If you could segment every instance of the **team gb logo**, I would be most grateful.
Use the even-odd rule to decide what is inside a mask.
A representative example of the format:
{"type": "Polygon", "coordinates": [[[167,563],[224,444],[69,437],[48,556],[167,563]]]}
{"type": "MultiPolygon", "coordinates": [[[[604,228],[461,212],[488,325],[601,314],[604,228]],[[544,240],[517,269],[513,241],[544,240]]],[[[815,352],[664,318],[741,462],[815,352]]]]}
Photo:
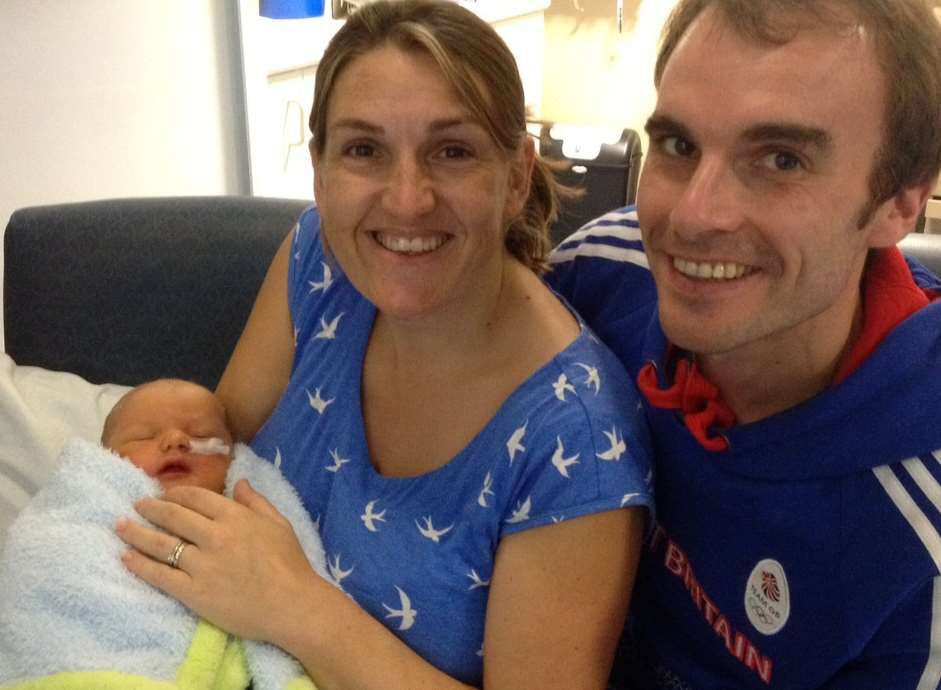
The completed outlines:
{"type": "Polygon", "coordinates": [[[782,565],[774,559],[765,559],[757,563],[748,578],[745,590],[744,604],[747,617],[757,631],[765,635],[773,635],[779,632],[787,622],[790,611],[790,597],[787,579],[782,565]]]}

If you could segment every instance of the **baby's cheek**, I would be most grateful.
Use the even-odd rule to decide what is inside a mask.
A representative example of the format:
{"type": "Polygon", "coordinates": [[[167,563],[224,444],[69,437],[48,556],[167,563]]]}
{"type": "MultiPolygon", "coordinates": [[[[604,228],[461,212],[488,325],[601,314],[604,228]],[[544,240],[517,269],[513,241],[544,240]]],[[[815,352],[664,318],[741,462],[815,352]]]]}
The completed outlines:
{"type": "Polygon", "coordinates": [[[225,481],[230,463],[228,456],[212,456],[210,461],[210,467],[208,479],[212,486],[205,487],[222,494],[225,486],[225,481]]]}
{"type": "Polygon", "coordinates": [[[114,450],[131,464],[140,469],[150,477],[154,477],[157,470],[158,464],[148,457],[140,452],[136,453],[128,450],[114,450]]]}

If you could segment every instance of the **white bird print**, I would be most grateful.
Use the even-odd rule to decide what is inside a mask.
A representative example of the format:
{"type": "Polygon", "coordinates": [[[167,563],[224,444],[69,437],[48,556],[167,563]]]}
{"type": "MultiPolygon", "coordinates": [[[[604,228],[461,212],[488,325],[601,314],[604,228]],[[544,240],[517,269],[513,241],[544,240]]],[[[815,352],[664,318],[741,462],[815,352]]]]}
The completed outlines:
{"type": "Polygon", "coordinates": [[[554,389],[555,395],[560,401],[565,401],[565,395],[566,391],[576,393],[574,386],[568,382],[567,376],[563,373],[559,377],[556,382],[552,384],[554,389]]]}
{"type": "Polygon", "coordinates": [[[311,288],[309,294],[311,294],[321,289],[325,293],[330,287],[333,284],[332,271],[329,265],[325,262],[321,262],[323,269],[323,280],[318,282],[312,281],[308,281],[311,288]]]}
{"type": "Polygon", "coordinates": [[[583,363],[577,362],[576,365],[584,369],[587,374],[587,376],[583,382],[588,389],[594,388],[596,396],[600,390],[601,381],[598,369],[583,363]]]}
{"type": "Polygon", "coordinates": [[[636,493],[631,493],[624,495],[620,502],[620,506],[623,507],[633,500],[641,494],[634,492],[636,493]]]}
{"type": "Polygon", "coordinates": [[[626,450],[626,445],[619,431],[616,427],[612,427],[611,432],[603,431],[611,446],[608,450],[602,453],[597,453],[596,456],[600,459],[606,461],[617,461],[626,450]]]}
{"type": "Polygon", "coordinates": [[[648,472],[646,476],[645,477],[645,482],[648,486],[652,481],[653,477],[652,470],[648,470],[648,472]]]}
{"type": "Polygon", "coordinates": [[[352,567],[347,570],[343,570],[340,564],[340,554],[336,554],[332,561],[328,560],[328,569],[329,573],[337,585],[342,586],[342,580],[349,576],[353,572],[354,568],[352,567]]]}
{"type": "Polygon", "coordinates": [[[323,316],[320,320],[321,326],[321,330],[315,334],[314,339],[325,339],[332,340],[336,338],[337,334],[337,326],[344,313],[342,312],[330,322],[328,324],[323,316]]]}
{"type": "Polygon", "coordinates": [[[425,537],[436,543],[440,543],[440,537],[452,530],[454,526],[453,522],[449,527],[439,530],[435,529],[432,523],[432,519],[429,515],[422,518],[425,523],[423,527],[416,519],[416,525],[420,533],[425,537]]]}
{"type": "Polygon", "coordinates": [[[280,469],[282,464],[282,458],[280,448],[276,446],[276,453],[273,464],[276,469],[280,469]]]}
{"type": "Polygon", "coordinates": [[[472,584],[468,587],[468,591],[489,586],[491,581],[490,579],[485,580],[481,578],[475,569],[472,569],[466,576],[472,580],[472,584]]]}
{"type": "Polygon", "coordinates": [[[365,512],[360,517],[367,529],[372,532],[377,532],[378,528],[375,523],[378,522],[385,522],[384,516],[387,510],[384,510],[378,513],[373,512],[377,500],[373,500],[368,503],[365,508],[365,512]]]}
{"type": "Polygon", "coordinates": [[[296,348],[298,341],[299,329],[298,327],[294,327],[293,332],[293,341],[296,348]]]}
{"type": "Polygon", "coordinates": [[[334,461],[332,465],[325,466],[325,470],[337,474],[343,465],[350,462],[350,459],[340,457],[338,449],[330,450],[330,454],[334,461]]]}
{"type": "Polygon", "coordinates": [[[564,478],[570,478],[568,468],[573,465],[579,464],[578,458],[579,454],[566,458],[564,456],[564,448],[560,437],[557,436],[557,448],[551,459],[552,463],[564,478]]]}
{"type": "Polygon", "coordinates": [[[509,458],[511,465],[514,460],[517,452],[525,452],[526,448],[522,445],[522,441],[525,435],[528,422],[528,421],[522,426],[516,429],[512,434],[506,444],[507,449],[509,456],[509,458]]]}
{"type": "Polygon", "coordinates": [[[530,518],[530,513],[532,505],[531,496],[523,502],[517,502],[517,508],[505,522],[509,524],[514,524],[526,521],[530,518]]]}
{"type": "Polygon", "coordinates": [[[489,471],[484,478],[483,488],[480,493],[477,501],[480,506],[487,509],[489,506],[487,502],[487,495],[495,495],[492,490],[493,482],[492,475],[489,471]]]}
{"type": "Polygon", "coordinates": [[[395,587],[399,594],[401,608],[394,609],[383,603],[383,607],[389,612],[385,618],[402,618],[398,630],[403,631],[410,629],[413,625],[417,616],[417,610],[413,609],[408,595],[400,588],[397,586],[395,587]]]}
{"type": "Polygon", "coordinates": [[[328,405],[334,402],[335,398],[326,399],[326,400],[321,397],[321,389],[318,387],[313,395],[307,390],[310,406],[321,415],[323,414],[328,405]]]}
{"type": "Polygon", "coordinates": [[[565,517],[563,516],[552,516],[552,519],[551,517],[553,523],[556,524],[562,523],[565,519],[565,517]]]}

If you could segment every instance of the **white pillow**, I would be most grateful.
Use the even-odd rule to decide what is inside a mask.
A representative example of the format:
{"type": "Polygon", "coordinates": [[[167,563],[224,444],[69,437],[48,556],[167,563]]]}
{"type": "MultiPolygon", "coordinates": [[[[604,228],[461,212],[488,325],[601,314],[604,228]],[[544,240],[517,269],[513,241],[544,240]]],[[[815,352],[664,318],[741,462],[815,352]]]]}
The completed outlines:
{"type": "Polygon", "coordinates": [[[95,385],[74,374],[18,365],[5,353],[0,352],[0,547],[9,524],[30,498],[49,478],[57,464],[59,451],[69,437],[78,436],[94,442],[99,440],[104,419],[114,403],[130,388],[113,384],[95,385]]]}

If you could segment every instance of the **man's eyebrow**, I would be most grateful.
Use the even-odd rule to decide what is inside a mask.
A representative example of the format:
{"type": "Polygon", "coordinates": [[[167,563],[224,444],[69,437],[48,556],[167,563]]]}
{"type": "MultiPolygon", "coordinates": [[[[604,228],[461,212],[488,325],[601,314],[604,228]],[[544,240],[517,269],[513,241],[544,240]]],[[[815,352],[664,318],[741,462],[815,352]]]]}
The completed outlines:
{"type": "MultiPolygon", "coordinates": [[[[742,138],[751,142],[776,141],[801,146],[808,146],[824,151],[832,148],[832,136],[824,130],[815,127],[786,123],[769,122],[757,124],[746,129],[742,138]]],[[[691,135],[687,127],[669,116],[653,114],[646,122],[645,129],[649,136],[654,136],[669,133],[690,139],[691,135]]]]}
{"type": "Polygon", "coordinates": [[[653,136],[667,132],[679,135],[689,139],[689,129],[675,119],[665,115],[653,114],[648,119],[645,124],[644,128],[649,136],[653,136]]]}
{"type": "Polygon", "coordinates": [[[832,147],[832,136],[822,129],[808,126],[785,123],[766,123],[752,126],[746,130],[743,138],[749,141],[756,142],[770,141],[790,143],[795,145],[814,148],[825,151],[832,147]]]}

